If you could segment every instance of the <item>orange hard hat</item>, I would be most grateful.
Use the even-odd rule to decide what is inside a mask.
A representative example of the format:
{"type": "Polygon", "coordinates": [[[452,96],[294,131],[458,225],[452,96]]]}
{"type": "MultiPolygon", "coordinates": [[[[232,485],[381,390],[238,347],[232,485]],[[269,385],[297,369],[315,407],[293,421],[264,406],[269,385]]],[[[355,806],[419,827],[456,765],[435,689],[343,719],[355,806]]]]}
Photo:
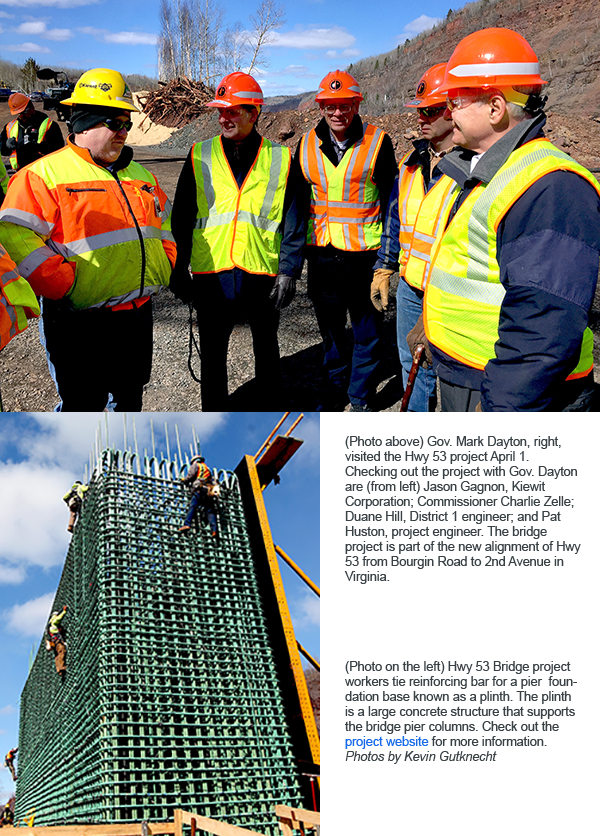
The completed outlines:
{"type": "Polygon", "coordinates": [[[32,100],[26,95],[19,92],[15,92],[9,97],[8,102],[11,115],[17,115],[26,110],[32,100]]]}
{"type": "Polygon", "coordinates": [[[460,41],[448,61],[444,81],[436,93],[447,92],[463,88],[498,88],[520,86],[533,86],[547,83],[541,79],[538,58],[527,40],[512,30],[504,28],[489,28],[474,32],[460,41]]]}
{"type": "Polygon", "coordinates": [[[445,77],[446,63],[441,63],[433,66],[424,73],[419,82],[416,89],[415,98],[404,106],[409,107],[426,107],[446,103],[446,94],[441,95],[433,92],[442,85],[445,77]]]}
{"type": "Polygon", "coordinates": [[[364,100],[357,81],[352,75],[345,71],[336,70],[327,74],[320,83],[318,92],[315,98],[317,102],[336,99],[348,99],[355,98],[359,101],[364,100]]]}
{"type": "Polygon", "coordinates": [[[248,105],[261,106],[264,102],[263,92],[260,86],[253,77],[246,73],[237,71],[226,75],[217,86],[214,100],[210,102],[205,106],[212,107],[227,108],[242,105],[248,105]]]}

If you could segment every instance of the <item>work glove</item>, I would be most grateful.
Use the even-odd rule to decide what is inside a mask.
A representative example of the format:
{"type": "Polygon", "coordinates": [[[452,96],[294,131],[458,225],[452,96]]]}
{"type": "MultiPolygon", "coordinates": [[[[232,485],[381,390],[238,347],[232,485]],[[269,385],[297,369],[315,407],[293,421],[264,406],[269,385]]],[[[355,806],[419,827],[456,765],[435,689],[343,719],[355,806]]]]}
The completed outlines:
{"type": "Polygon", "coordinates": [[[173,270],[170,279],[169,288],[178,299],[187,304],[193,300],[193,281],[187,268],[176,267],[173,270]]]}
{"type": "Polygon", "coordinates": [[[17,142],[16,138],[12,137],[11,137],[6,140],[5,147],[10,151],[16,150],[17,146],[17,142]]]}
{"type": "Polygon", "coordinates": [[[426,336],[423,321],[422,313],[416,324],[412,330],[408,332],[406,340],[412,357],[418,344],[424,344],[424,350],[422,354],[422,364],[424,368],[429,368],[432,364],[432,357],[429,345],[426,336]]]}
{"type": "Polygon", "coordinates": [[[390,279],[394,271],[386,268],[379,268],[374,271],[370,291],[371,300],[375,308],[380,312],[387,310],[389,294],[390,279]]]}
{"type": "Polygon", "coordinates": [[[276,310],[279,310],[288,306],[292,301],[294,297],[296,289],[296,279],[280,272],[276,277],[274,285],[270,293],[269,298],[273,303],[276,310]]]}

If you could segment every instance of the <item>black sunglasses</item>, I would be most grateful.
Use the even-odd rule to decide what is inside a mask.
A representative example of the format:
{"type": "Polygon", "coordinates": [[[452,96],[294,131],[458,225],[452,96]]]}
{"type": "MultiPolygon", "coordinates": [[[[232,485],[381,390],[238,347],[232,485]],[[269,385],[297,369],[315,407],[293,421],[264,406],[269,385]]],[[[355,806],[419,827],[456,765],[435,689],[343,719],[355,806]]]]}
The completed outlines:
{"type": "Polygon", "coordinates": [[[423,108],[418,108],[418,112],[424,116],[430,118],[440,114],[441,112],[446,110],[446,104],[442,104],[444,105],[421,107],[423,108]]]}
{"type": "Polygon", "coordinates": [[[115,118],[111,118],[104,120],[101,124],[107,127],[111,131],[116,133],[124,129],[129,132],[133,126],[133,122],[130,120],[125,121],[121,121],[115,118]]]}

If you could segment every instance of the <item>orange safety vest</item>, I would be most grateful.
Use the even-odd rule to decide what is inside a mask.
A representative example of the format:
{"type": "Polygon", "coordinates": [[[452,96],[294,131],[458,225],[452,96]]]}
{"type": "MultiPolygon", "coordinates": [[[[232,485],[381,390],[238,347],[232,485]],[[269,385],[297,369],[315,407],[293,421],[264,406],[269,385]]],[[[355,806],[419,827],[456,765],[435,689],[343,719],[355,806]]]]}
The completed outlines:
{"type": "Polygon", "coordinates": [[[28,319],[36,317],[40,314],[40,308],[34,292],[26,280],[19,275],[15,263],[0,244],[0,349],[4,347],[13,337],[27,328],[28,319]]]}
{"type": "Polygon", "coordinates": [[[337,167],[322,153],[320,141],[314,129],[303,136],[300,145],[299,160],[304,177],[311,186],[310,212],[306,242],[310,245],[324,247],[331,243],[336,248],[348,251],[379,249],[382,230],[379,190],[372,177],[377,155],[385,134],[381,129],[365,123],[362,139],[346,150],[337,167]]]}
{"type": "MultiPolygon", "coordinates": [[[[437,236],[445,229],[446,223],[457,194],[455,181],[447,175],[443,175],[421,199],[413,220],[411,240],[408,251],[402,250],[401,274],[409,285],[424,291],[431,269],[431,252],[437,236]]],[[[424,186],[422,177],[414,178],[412,192],[423,193],[424,186]]],[[[401,247],[402,245],[402,219],[401,221],[401,247]]],[[[404,205],[401,211],[404,216],[404,205]]]]}
{"type": "MultiPolygon", "coordinates": [[[[37,143],[42,142],[51,125],[52,121],[48,116],[40,125],[38,129],[37,143]]],[[[6,128],[8,137],[11,138],[18,139],[19,123],[18,118],[8,123],[6,128]]],[[[11,166],[14,171],[18,171],[17,156],[16,148],[9,156],[11,166]]]]}
{"type": "Polygon", "coordinates": [[[113,174],[93,161],[89,151],[69,142],[68,146],[32,162],[13,177],[0,211],[0,233],[7,250],[37,294],[53,299],[67,297],[74,308],[138,306],[163,285],[168,285],[177,250],[170,229],[170,203],[152,174],[135,161],[113,174]]]}

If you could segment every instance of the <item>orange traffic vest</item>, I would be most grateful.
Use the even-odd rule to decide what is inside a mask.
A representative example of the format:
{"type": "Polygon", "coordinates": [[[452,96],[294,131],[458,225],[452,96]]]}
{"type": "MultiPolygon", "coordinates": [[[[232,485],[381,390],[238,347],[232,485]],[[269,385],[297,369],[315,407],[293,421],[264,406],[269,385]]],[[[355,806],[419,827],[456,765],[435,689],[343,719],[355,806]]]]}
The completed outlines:
{"type": "Polygon", "coordinates": [[[379,190],[372,177],[377,155],[385,134],[380,128],[366,124],[360,141],[348,148],[337,167],[322,153],[320,141],[314,128],[302,137],[299,155],[301,168],[305,178],[311,186],[310,212],[307,235],[307,244],[322,247],[330,244],[339,249],[349,251],[379,249],[382,230],[379,190]]]}
{"type": "Polygon", "coordinates": [[[36,296],[27,281],[20,276],[14,262],[0,244],[0,349],[4,347],[13,337],[27,328],[28,319],[39,316],[40,309],[36,296]]]}
{"type": "MultiPolygon", "coordinates": [[[[407,250],[402,250],[401,274],[410,286],[424,290],[431,270],[431,251],[437,235],[444,230],[451,209],[456,198],[455,180],[444,174],[428,191],[421,199],[414,219],[410,213],[405,216],[405,204],[400,209],[402,214],[400,235],[402,247],[402,231],[403,217],[412,221],[411,240],[407,250]]],[[[413,178],[413,186],[406,202],[411,210],[414,206],[411,197],[414,192],[422,194],[424,186],[422,176],[413,178]]]]}

